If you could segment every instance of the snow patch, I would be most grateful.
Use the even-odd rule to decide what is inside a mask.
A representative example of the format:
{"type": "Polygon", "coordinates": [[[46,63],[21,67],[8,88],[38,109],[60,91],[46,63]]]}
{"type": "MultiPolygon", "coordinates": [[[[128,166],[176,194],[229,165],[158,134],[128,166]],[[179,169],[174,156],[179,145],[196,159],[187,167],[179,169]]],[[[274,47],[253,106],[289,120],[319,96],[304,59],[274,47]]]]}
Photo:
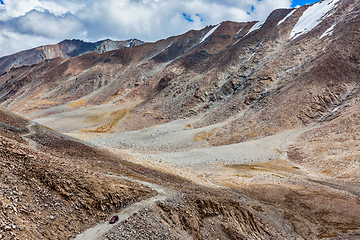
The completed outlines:
{"type": "Polygon", "coordinates": [[[163,52],[164,51],[170,47],[173,43],[175,41],[173,41],[161,51],[159,53],[163,52]]]}
{"type": "Polygon", "coordinates": [[[164,51],[170,47],[176,39],[174,40],[173,40],[170,44],[160,51],[153,56],[152,58],[156,56],[164,51]]]}
{"type": "Polygon", "coordinates": [[[240,33],[241,32],[243,28],[239,28],[241,29],[236,33],[236,35],[240,33]]]}
{"type": "Polygon", "coordinates": [[[125,47],[131,47],[131,42],[132,44],[133,39],[131,39],[126,43],[125,47]]]}
{"type": "Polygon", "coordinates": [[[210,30],[202,39],[200,42],[201,43],[211,35],[221,24],[219,24],[217,25],[210,30]]]}
{"type": "Polygon", "coordinates": [[[242,38],[240,38],[240,39],[236,41],[236,42],[231,45],[233,45],[237,44],[242,38]]]}
{"type": "Polygon", "coordinates": [[[255,51],[248,59],[247,61],[250,61],[252,57],[257,53],[255,51]]]}
{"type": "Polygon", "coordinates": [[[321,21],[324,16],[329,13],[330,9],[331,11],[335,5],[340,0],[324,0],[324,1],[316,3],[308,8],[303,14],[300,18],[296,25],[294,27],[289,37],[294,39],[310,31],[318,25],[321,21]]]}
{"type": "Polygon", "coordinates": [[[333,109],[332,112],[332,113],[337,111],[339,108],[340,107],[337,107],[333,109]]]}
{"type": "Polygon", "coordinates": [[[262,46],[263,42],[261,42],[252,54],[248,59],[247,61],[250,61],[254,55],[258,52],[259,48],[262,46]]]}
{"type": "Polygon", "coordinates": [[[293,9],[288,15],[281,20],[280,20],[276,26],[280,25],[281,24],[287,20],[295,11],[297,9],[293,9]]]}
{"type": "Polygon", "coordinates": [[[332,35],[333,32],[332,32],[334,28],[336,25],[337,24],[334,24],[322,34],[319,39],[321,39],[326,36],[328,35],[332,35]]]}
{"type": "Polygon", "coordinates": [[[254,25],[252,25],[254,26],[250,29],[246,35],[244,35],[244,37],[248,35],[250,33],[260,28],[262,27],[260,26],[262,26],[264,22],[258,22],[254,25]]]}
{"type": "MultiPolygon", "coordinates": [[[[236,42],[231,45],[233,45],[237,44],[242,38],[241,36],[241,38],[236,41],[236,42]]],[[[236,35],[240,33],[243,29],[242,27],[236,34],[236,35]]]]}

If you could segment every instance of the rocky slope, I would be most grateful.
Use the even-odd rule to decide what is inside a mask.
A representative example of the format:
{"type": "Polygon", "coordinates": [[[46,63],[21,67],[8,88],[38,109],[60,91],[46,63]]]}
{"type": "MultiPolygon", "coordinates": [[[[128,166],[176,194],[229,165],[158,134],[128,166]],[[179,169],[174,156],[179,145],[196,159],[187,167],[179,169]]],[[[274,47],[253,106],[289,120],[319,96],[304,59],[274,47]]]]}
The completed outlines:
{"type": "MultiPolygon", "coordinates": [[[[24,137],[29,131],[29,122],[2,109],[0,109],[0,163],[1,167],[0,206],[1,210],[0,217],[0,239],[68,239],[101,219],[107,219],[110,212],[152,195],[152,190],[133,182],[112,179],[111,181],[91,167],[99,164],[104,165],[110,164],[107,159],[111,156],[89,147],[79,142],[67,139],[56,133],[38,126],[31,136],[24,137]],[[29,141],[36,141],[35,150],[30,146],[29,141]]],[[[118,165],[119,172],[128,172],[124,166],[118,165]]]]}

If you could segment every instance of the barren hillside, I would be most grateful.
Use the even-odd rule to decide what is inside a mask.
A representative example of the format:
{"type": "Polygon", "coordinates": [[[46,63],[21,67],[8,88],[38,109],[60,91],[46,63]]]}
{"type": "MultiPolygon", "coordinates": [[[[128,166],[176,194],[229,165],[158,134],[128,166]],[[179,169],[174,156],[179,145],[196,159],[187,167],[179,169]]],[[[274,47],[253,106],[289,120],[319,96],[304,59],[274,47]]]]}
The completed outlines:
{"type": "MultiPolygon", "coordinates": [[[[0,76],[0,106],[13,113],[2,110],[1,129],[3,154],[4,182],[3,198],[11,199],[1,206],[8,211],[15,211],[10,203],[17,190],[11,189],[11,183],[20,178],[18,188],[25,189],[30,195],[37,194],[31,184],[51,192],[51,196],[62,201],[71,211],[70,223],[63,224],[65,212],[48,212],[40,214],[46,208],[34,202],[34,212],[28,211],[21,219],[32,219],[29,223],[36,235],[48,238],[52,230],[61,239],[73,236],[116,210],[128,211],[122,206],[144,199],[148,200],[158,192],[140,185],[139,181],[151,182],[177,193],[170,197],[138,210],[104,235],[103,239],[141,238],[208,239],[358,239],[360,234],[359,175],[359,93],[360,51],[359,38],[360,20],[358,0],[322,0],[313,4],[294,9],[279,9],[272,12],[264,22],[224,22],[151,43],[138,44],[109,51],[93,51],[89,53],[57,55],[52,59],[45,58],[35,64],[11,68],[0,76]],[[135,178],[135,182],[113,177],[107,173],[135,178]],[[43,219],[43,215],[51,215],[56,228],[43,219]],[[31,122],[13,114],[18,114],[35,122],[31,122]]],[[[4,236],[9,237],[12,232],[24,236],[25,232],[10,227],[4,236]]],[[[5,214],[6,227],[14,219],[5,214]]]]}

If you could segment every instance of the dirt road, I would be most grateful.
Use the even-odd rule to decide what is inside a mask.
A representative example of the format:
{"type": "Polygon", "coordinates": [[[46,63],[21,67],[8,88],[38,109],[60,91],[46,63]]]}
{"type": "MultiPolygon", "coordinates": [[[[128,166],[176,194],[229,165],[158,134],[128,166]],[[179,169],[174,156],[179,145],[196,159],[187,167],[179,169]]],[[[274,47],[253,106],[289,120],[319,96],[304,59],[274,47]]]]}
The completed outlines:
{"type": "Polygon", "coordinates": [[[76,237],[75,240],[96,240],[101,239],[104,234],[105,234],[111,229],[121,222],[129,218],[133,214],[140,211],[140,210],[149,205],[158,201],[164,200],[172,196],[176,195],[176,191],[172,189],[160,186],[156,184],[124,177],[113,175],[106,175],[106,176],[115,178],[119,178],[139,183],[149,187],[158,193],[156,196],[137,203],[131,205],[123,209],[119,212],[114,214],[119,216],[118,222],[114,224],[110,224],[107,222],[101,223],[92,228],[89,229],[84,232],[76,237]]]}
{"type": "Polygon", "coordinates": [[[26,127],[29,131],[29,133],[23,134],[21,136],[24,140],[28,142],[28,145],[32,148],[36,150],[37,144],[37,143],[30,138],[28,137],[35,134],[36,132],[34,128],[37,124],[37,122],[33,121],[31,121],[26,127]]]}

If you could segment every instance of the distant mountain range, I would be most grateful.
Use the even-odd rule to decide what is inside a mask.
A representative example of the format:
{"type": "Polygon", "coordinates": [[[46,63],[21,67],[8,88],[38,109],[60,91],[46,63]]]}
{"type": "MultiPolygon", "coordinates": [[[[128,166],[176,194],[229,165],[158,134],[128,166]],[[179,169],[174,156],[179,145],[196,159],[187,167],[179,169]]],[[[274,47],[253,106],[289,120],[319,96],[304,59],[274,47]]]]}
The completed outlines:
{"type": "Polygon", "coordinates": [[[58,57],[65,58],[69,58],[93,52],[102,53],[109,51],[115,50],[119,49],[123,47],[131,47],[139,45],[145,42],[136,39],[132,39],[125,41],[115,41],[108,39],[97,42],[93,43],[85,42],[81,40],[65,40],[57,44],[53,45],[49,45],[43,46],[6,56],[0,58],[0,74],[2,74],[10,69],[26,65],[31,65],[43,62],[43,61],[51,59],[58,57]]]}

